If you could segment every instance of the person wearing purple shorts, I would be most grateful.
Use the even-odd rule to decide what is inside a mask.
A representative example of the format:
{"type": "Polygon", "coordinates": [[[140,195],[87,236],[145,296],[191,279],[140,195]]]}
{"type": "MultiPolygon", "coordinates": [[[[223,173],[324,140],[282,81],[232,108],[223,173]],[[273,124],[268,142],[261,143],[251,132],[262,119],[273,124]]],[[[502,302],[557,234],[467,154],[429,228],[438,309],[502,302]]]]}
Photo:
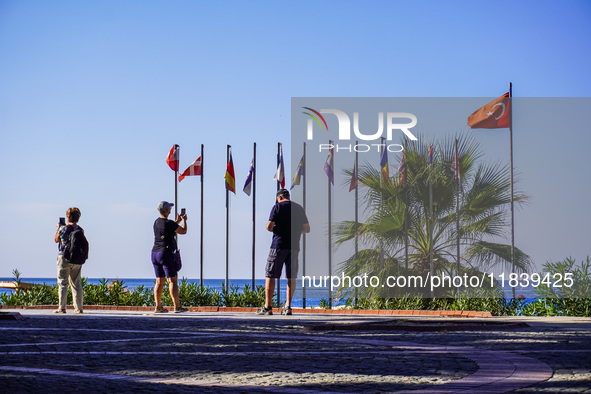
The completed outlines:
{"type": "Polygon", "coordinates": [[[174,258],[174,253],[177,249],[176,234],[187,234],[187,215],[178,215],[175,221],[167,219],[174,204],[165,201],[161,201],[158,206],[160,216],[154,223],[154,245],[152,249],[151,258],[156,277],[156,283],[154,289],[154,297],[156,305],[155,313],[165,313],[169,311],[163,307],[161,299],[166,277],[167,282],[168,280],[170,294],[173,301],[176,313],[189,311],[180,305],[177,272],[176,264],[174,258]]]}
{"type": "Polygon", "coordinates": [[[299,242],[301,233],[310,233],[309,221],[302,206],[290,200],[290,192],[286,189],[280,189],[276,195],[276,203],[273,207],[266,227],[268,231],[273,232],[273,237],[266,267],[265,300],[265,306],[257,311],[258,315],[272,315],[272,299],[275,288],[275,279],[280,277],[284,265],[288,280],[286,302],[281,314],[292,315],[291,302],[294,294],[298,269],[299,242]]]}

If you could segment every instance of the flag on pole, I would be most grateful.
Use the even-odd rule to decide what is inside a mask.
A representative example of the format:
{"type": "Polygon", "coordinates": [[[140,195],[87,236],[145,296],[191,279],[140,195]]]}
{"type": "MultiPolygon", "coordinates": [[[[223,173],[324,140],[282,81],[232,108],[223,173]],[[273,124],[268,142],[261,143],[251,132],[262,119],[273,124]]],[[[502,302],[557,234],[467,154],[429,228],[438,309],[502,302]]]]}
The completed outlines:
{"type": "Polygon", "coordinates": [[[354,162],[352,174],[350,184],[349,192],[353,191],[354,190],[356,186],[357,176],[356,172],[357,162],[357,157],[356,157],[354,162]]]}
{"type": "Polygon", "coordinates": [[[457,181],[461,189],[461,186],[462,188],[460,169],[459,164],[460,163],[459,158],[459,153],[457,143],[457,139],[455,145],[455,150],[453,160],[452,158],[451,170],[453,178],[453,181],[457,181]]]}
{"type": "Polygon", "coordinates": [[[382,152],[381,160],[380,161],[381,173],[384,181],[387,182],[389,181],[389,171],[388,158],[387,151],[384,145],[384,148],[382,152]]]}
{"type": "Polygon", "coordinates": [[[235,194],[236,193],[235,188],[235,176],[233,162],[232,155],[230,152],[229,161],[227,164],[227,169],[225,175],[226,185],[227,189],[235,194]]]}
{"type": "Polygon", "coordinates": [[[173,171],[179,171],[179,154],[178,150],[179,146],[175,144],[171,149],[168,155],[167,154],[166,162],[173,171]]]}
{"type": "Polygon", "coordinates": [[[282,146],[279,153],[279,162],[278,166],[277,171],[273,179],[278,181],[283,189],[285,186],[285,175],[284,166],[283,155],[282,146]]]}
{"type": "Polygon", "coordinates": [[[473,129],[493,129],[510,127],[511,120],[510,111],[511,113],[509,92],[498,98],[483,106],[470,115],[468,119],[468,125],[473,129]]]}
{"type": "Polygon", "coordinates": [[[330,181],[334,186],[334,147],[329,148],[329,152],[324,168],[324,170],[330,181]]]}
{"type": "Polygon", "coordinates": [[[251,160],[251,166],[250,166],[245,184],[243,188],[244,193],[246,193],[249,197],[251,194],[253,177],[254,169],[254,158],[252,162],[251,160]]]}
{"type": "Polygon", "coordinates": [[[298,165],[295,173],[294,176],[290,190],[296,185],[300,185],[301,177],[303,175],[304,167],[304,157],[303,155],[298,165]]]}
{"type": "Polygon", "coordinates": [[[406,179],[406,173],[407,165],[405,159],[405,154],[403,153],[397,172],[399,175],[399,179],[397,185],[398,186],[400,186],[404,184],[406,179]]]}
{"type": "Polygon", "coordinates": [[[197,176],[201,175],[201,167],[202,165],[201,160],[201,156],[196,160],[180,175],[179,176],[179,182],[183,180],[186,176],[197,176]]]}
{"type": "Polygon", "coordinates": [[[428,164],[431,165],[433,164],[433,146],[431,143],[429,150],[428,160],[428,164]]]}

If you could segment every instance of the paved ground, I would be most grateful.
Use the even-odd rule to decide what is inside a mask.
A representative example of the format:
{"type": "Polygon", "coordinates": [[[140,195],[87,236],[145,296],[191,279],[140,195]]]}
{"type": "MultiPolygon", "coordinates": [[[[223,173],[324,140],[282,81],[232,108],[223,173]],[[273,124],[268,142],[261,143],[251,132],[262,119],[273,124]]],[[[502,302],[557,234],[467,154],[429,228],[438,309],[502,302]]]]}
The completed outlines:
{"type": "Polygon", "coordinates": [[[591,319],[573,318],[509,318],[461,319],[434,317],[339,316],[333,315],[256,316],[243,313],[196,313],[155,315],[143,312],[87,311],[82,315],[56,315],[47,310],[18,310],[25,320],[0,319],[0,392],[72,392],[90,390],[94,392],[289,392],[298,393],[321,392],[557,392],[591,392],[591,319]]]}

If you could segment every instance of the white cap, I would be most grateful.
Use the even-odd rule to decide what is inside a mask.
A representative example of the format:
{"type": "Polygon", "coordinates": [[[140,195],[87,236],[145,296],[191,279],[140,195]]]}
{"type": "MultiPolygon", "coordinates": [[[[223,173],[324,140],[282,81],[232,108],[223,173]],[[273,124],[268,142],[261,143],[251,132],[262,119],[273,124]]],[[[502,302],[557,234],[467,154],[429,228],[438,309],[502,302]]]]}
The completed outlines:
{"type": "Polygon", "coordinates": [[[158,205],[158,209],[159,211],[163,209],[168,209],[174,206],[174,204],[166,201],[161,201],[158,205]]]}

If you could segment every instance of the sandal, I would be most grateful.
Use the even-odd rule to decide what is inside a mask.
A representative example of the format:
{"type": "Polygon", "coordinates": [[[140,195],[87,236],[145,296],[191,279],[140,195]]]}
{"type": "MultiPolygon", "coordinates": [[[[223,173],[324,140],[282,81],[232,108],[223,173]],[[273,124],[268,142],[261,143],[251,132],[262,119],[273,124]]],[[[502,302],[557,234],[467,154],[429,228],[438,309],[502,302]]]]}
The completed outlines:
{"type": "Polygon", "coordinates": [[[182,307],[177,307],[179,308],[175,308],[174,313],[181,313],[190,311],[187,309],[189,308],[182,307]]]}
{"type": "Polygon", "coordinates": [[[64,309],[57,309],[56,311],[55,309],[53,313],[66,313],[66,310],[64,309]]]}
{"type": "Polygon", "coordinates": [[[256,311],[257,316],[258,315],[273,315],[273,313],[272,308],[269,308],[263,307],[256,311]]]}
{"type": "Polygon", "coordinates": [[[156,307],[154,311],[154,313],[167,313],[168,311],[169,310],[165,308],[161,306],[162,307],[156,307]]]}
{"type": "Polygon", "coordinates": [[[284,307],[281,313],[281,315],[292,315],[292,308],[289,306],[285,306],[287,307],[284,307]]]}

